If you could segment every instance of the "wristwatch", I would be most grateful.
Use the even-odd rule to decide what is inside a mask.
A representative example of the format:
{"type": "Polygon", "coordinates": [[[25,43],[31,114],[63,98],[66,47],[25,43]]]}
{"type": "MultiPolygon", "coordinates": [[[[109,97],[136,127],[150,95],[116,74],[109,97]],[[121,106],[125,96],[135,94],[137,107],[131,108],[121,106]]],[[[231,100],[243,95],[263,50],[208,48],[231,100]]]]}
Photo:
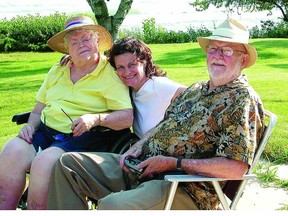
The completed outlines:
{"type": "Polygon", "coordinates": [[[176,169],[178,171],[183,171],[181,163],[182,163],[182,158],[178,158],[177,160],[176,169]]]}

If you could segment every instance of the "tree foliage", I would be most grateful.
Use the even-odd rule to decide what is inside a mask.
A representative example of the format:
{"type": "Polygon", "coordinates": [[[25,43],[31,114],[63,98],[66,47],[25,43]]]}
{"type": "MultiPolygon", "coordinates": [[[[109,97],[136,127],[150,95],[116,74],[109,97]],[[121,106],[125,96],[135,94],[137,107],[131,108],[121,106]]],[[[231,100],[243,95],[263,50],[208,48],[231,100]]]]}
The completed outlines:
{"type": "Polygon", "coordinates": [[[283,21],[288,22],[287,11],[288,13],[288,0],[241,0],[237,1],[229,0],[196,0],[193,2],[189,4],[193,6],[199,11],[207,10],[211,4],[218,8],[223,7],[228,8],[226,9],[230,12],[235,12],[241,13],[241,11],[247,12],[251,12],[268,11],[268,15],[270,15],[274,12],[271,10],[276,9],[281,11],[283,18],[282,16],[283,21]]]}
{"type": "Polygon", "coordinates": [[[110,33],[114,40],[115,39],[117,38],[119,29],[129,11],[130,11],[133,1],[134,0],[121,0],[121,1],[117,10],[115,14],[113,15],[109,15],[109,13],[106,2],[110,0],[86,0],[91,8],[99,25],[105,27],[110,33]]]}

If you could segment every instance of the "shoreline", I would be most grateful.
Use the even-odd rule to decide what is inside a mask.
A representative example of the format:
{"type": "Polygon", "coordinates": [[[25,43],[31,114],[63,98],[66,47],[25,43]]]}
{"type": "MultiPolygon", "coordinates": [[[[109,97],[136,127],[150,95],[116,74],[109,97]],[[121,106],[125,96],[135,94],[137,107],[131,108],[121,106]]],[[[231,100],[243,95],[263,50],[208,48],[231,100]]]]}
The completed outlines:
{"type": "MultiPolygon", "coordinates": [[[[141,28],[143,20],[150,18],[155,18],[156,25],[164,28],[168,30],[179,31],[186,31],[188,27],[197,28],[203,26],[211,30],[218,25],[229,16],[230,17],[238,20],[243,23],[249,28],[260,25],[260,20],[268,20],[277,21],[279,17],[282,17],[280,11],[274,11],[272,16],[267,16],[267,12],[259,12],[236,14],[238,13],[228,13],[222,8],[209,7],[209,10],[198,12],[185,0],[178,0],[176,9],[174,1],[168,0],[158,0],[156,5],[155,0],[138,0],[132,3],[132,7],[123,22],[120,28],[122,29],[141,28]]],[[[82,13],[93,13],[86,0],[51,0],[43,3],[38,0],[13,0],[1,0],[0,7],[0,19],[10,19],[17,16],[38,15],[45,16],[53,14],[57,12],[69,14],[82,13]]],[[[119,0],[118,2],[114,1],[107,2],[107,7],[112,16],[118,8],[119,0]]]]}

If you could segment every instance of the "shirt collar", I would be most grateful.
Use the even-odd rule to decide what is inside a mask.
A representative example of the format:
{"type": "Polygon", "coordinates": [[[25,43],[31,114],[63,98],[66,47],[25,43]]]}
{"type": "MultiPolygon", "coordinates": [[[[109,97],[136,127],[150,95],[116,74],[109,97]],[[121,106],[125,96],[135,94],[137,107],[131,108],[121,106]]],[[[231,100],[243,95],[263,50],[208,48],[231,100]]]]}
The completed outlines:
{"type": "Polygon", "coordinates": [[[203,87],[202,93],[205,95],[213,94],[217,93],[222,92],[236,88],[247,86],[248,86],[248,81],[246,75],[242,74],[239,77],[228,83],[224,85],[218,87],[209,92],[209,82],[211,81],[206,82],[204,86],[203,87]]]}
{"type": "Polygon", "coordinates": [[[100,71],[107,65],[108,61],[106,57],[104,55],[100,54],[99,57],[100,58],[97,66],[91,74],[93,76],[97,76],[100,71]]]}

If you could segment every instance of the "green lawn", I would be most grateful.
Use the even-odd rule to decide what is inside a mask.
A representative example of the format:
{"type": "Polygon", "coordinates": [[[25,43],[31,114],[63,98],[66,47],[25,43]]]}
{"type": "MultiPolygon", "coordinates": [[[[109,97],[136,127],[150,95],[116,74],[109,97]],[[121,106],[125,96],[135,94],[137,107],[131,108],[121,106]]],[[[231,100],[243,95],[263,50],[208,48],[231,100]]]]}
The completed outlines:
{"type": "MultiPolygon", "coordinates": [[[[248,77],[250,83],[260,95],[264,103],[265,108],[275,113],[278,117],[278,121],[265,151],[268,160],[284,163],[288,162],[288,90],[287,86],[288,78],[288,52],[286,51],[288,46],[288,39],[258,39],[251,41],[258,51],[259,57],[258,62],[252,67],[243,71],[248,77]]],[[[18,53],[0,54],[0,96],[0,120],[1,124],[0,137],[0,148],[10,138],[16,135],[21,126],[15,124],[10,121],[13,114],[26,111],[31,110],[35,104],[35,95],[50,67],[59,60],[62,55],[58,53],[39,53],[26,52],[18,53]]],[[[155,62],[165,70],[170,78],[186,85],[190,85],[194,82],[208,79],[205,64],[205,56],[197,43],[187,43],[183,44],[173,44],[149,45],[152,50],[155,62]]]]}

